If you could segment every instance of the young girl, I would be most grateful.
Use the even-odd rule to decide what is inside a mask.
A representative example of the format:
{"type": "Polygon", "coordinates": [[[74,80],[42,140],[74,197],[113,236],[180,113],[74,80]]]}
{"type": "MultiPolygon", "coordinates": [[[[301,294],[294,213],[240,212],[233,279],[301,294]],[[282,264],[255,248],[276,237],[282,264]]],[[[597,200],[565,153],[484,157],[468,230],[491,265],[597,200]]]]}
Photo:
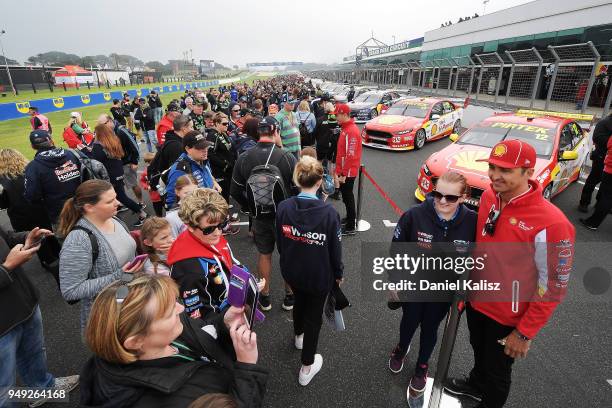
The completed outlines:
{"type": "Polygon", "coordinates": [[[143,266],[144,272],[148,274],[160,274],[170,276],[170,269],[167,263],[167,255],[174,240],[170,223],[165,218],[157,217],[152,217],[145,221],[141,230],[140,236],[144,251],[149,255],[143,266]]]}
{"type": "Polygon", "coordinates": [[[179,204],[181,200],[196,189],[198,188],[198,183],[192,175],[188,174],[189,175],[184,175],[178,178],[175,184],[175,190],[177,201],[174,207],[166,213],[166,219],[169,223],[171,227],[173,237],[175,238],[187,228],[178,215],[179,204]]]}

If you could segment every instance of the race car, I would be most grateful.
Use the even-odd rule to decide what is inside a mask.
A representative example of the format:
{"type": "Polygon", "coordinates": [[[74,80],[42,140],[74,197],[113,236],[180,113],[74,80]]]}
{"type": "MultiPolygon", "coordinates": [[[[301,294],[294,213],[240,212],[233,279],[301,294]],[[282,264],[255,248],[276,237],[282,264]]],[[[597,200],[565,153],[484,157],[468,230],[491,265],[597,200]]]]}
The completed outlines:
{"type": "Polygon", "coordinates": [[[391,104],[402,96],[398,91],[387,91],[377,90],[375,91],[365,92],[357,97],[351,102],[348,103],[351,110],[351,117],[355,118],[355,123],[364,123],[380,114],[382,109],[391,105],[391,104]]]}
{"type": "Polygon", "coordinates": [[[367,122],[362,131],[362,144],[370,147],[391,150],[409,150],[422,148],[426,141],[435,140],[458,132],[461,126],[465,104],[461,105],[457,102],[434,98],[402,98],[394,103],[381,115],[367,122]]]}
{"type": "Polygon", "coordinates": [[[423,201],[427,193],[431,192],[439,176],[449,170],[454,170],[466,175],[471,192],[465,203],[472,207],[478,207],[481,195],[490,184],[488,173],[488,163],[476,160],[487,159],[493,146],[502,140],[518,139],[527,142],[535,148],[537,156],[533,178],[542,186],[544,198],[550,199],[561,192],[578,179],[583,165],[590,151],[588,140],[589,129],[593,120],[593,115],[573,114],[554,112],[520,110],[515,113],[506,113],[496,114],[484,120],[465,132],[460,136],[456,135],[450,136],[454,143],[431,155],[422,166],[417,177],[416,200],[423,201]]]}

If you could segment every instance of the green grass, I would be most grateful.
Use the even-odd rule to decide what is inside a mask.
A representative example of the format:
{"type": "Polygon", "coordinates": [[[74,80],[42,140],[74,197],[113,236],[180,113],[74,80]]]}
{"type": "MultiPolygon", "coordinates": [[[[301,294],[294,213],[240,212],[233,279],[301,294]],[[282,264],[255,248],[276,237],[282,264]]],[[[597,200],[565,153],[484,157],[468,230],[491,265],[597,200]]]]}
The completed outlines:
{"type": "MultiPolygon", "coordinates": [[[[28,117],[23,118],[0,121],[0,148],[13,148],[18,150],[28,158],[30,159],[34,156],[34,152],[29,143],[29,134],[31,129],[28,117]]],[[[71,109],[61,111],[46,113],[52,125],[53,131],[53,140],[57,146],[67,147],[63,140],[62,133],[68,122],[71,109]]],[[[82,114],[85,121],[93,128],[99,115],[105,113],[109,113],[111,103],[82,108],[79,110],[82,114]]],[[[185,93],[183,90],[178,92],[160,94],[165,104],[174,98],[178,98],[185,93]]],[[[255,80],[263,78],[260,76],[251,76],[245,78],[240,82],[245,82],[250,85],[255,80]]]]}

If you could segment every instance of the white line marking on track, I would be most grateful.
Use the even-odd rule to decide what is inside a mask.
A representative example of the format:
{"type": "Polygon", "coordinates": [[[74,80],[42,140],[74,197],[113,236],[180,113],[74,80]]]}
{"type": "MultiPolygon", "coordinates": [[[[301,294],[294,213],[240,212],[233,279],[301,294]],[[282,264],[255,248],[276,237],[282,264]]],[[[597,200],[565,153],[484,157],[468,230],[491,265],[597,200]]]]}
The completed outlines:
{"type": "Polygon", "coordinates": [[[612,379],[608,379],[607,381],[612,387],[612,379]]]}
{"type": "Polygon", "coordinates": [[[392,222],[388,220],[383,220],[383,225],[384,223],[385,227],[392,228],[390,227],[394,227],[398,224],[393,222],[392,222]]]}

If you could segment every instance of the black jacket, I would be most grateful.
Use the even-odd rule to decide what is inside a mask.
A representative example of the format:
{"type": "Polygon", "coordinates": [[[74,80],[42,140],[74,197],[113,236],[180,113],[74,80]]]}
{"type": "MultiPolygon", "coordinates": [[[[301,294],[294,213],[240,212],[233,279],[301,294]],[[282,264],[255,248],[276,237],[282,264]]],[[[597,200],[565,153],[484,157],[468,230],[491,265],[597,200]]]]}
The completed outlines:
{"type": "Polygon", "coordinates": [[[135,112],[134,119],[139,121],[141,128],[146,131],[155,130],[155,121],[154,114],[151,107],[142,108],[140,105],[135,112]]]}
{"type": "Polygon", "coordinates": [[[209,129],[206,134],[207,140],[213,143],[213,145],[210,149],[208,158],[210,162],[213,175],[217,178],[231,177],[237,157],[235,150],[233,148],[230,137],[217,131],[216,129],[209,129]]]}
{"type": "Polygon", "coordinates": [[[291,195],[295,195],[296,191],[292,181],[293,171],[297,162],[295,156],[286,150],[273,145],[273,143],[265,143],[259,142],[252,148],[240,155],[235,164],[232,176],[232,181],[230,191],[231,196],[243,207],[249,206],[246,199],[246,184],[253,168],[259,165],[264,165],[270,153],[270,149],[274,146],[274,150],[271,155],[269,163],[277,166],[280,171],[285,187],[285,191],[291,195]]]}
{"type": "Polygon", "coordinates": [[[110,108],[110,111],[115,121],[119,123],[121,125],[126,125],[126,118],[125,120],[126,115],[123,107],[119,106],[114,106],[110,108]]]}
{"type": "Polygon", "coordinates": [[[340,131],[339,125],[335,118],[335,115],[330,115],[323,113],[321,116],[317,117],[316,125],[314,133],[316,144],[317,156],[319,160],[326,160],[335,161],[337,143],[340,131]]]}
{"type": "Polygon", "coordinates": [[[151,108],[159,108],[163,107],[162,101],[158,95],[155,95],[149,94],[147,98],[148,99],[148,103],[151,108]]]}
{"type": "Polygon", "coordinates": [[[33,160],[25,168],[25,189],[24,196],[30,203],[40,203],[46,208],[49,218],[52,223],[56,222],[66,200],[73,196],[81,182],[80,163],[77,157],[70,151],[60,148],[51,149],[37,152],[33,160]]]}
{"type": "Polygon", "coordinates": [[[1,337],[16,326],[31,317],[38,303],[39,293],[28,277],[23,268],[18,267],[11,271],[7,270],[2,266],[11,248],[18,244],[24,244],[28,232],[19,232],[7,231],[0,226],[0,307],[3,312],[0,315],[0,337],[1,337]]]}
{"type": "Polygon", "coordinates": [[[169,130],[171,131],[166,132],[164,142],[160,149],[160,159],[159,170],[163,171],[171,167],[174,162],[178,159],[181,154],[185,152],[183,145],[182,138],[175,134],[173,130],[169,130]]]}
{"type": "Polygon", "coordinates": [[[599,121],[596,125],[593,132],[593,141],[595,146],[593,158],[602,160],[605,158],[607,151],[607,145],[609,137],[612,135],[612,113],[599,121]]]}
{"type": "Polygon", "coordinates": [[[36,204],[28,203],[24,197],[25,185],[25,179],[24,174],[14,178],[9,178],[5,176],[0,177],[0,183],[3,187],[3,191],[0,195],[0,209],[7,209],[7,214],[14,230],[19,231],[23,231],[30,230],[37,226],[41,228],[51,229],[51,225],[46,211],[42,205],[36,204]]]}
{"type": "Polygon", "coordinates": [[[95,356],[89,359],[83,368],[80,379],[81,406],[86,407],[110,408],[133,407],[186,407],[197,398],[208,393],[225,393],[231,395],[241,408],[256,408],[262,405],[268,375],[268,371],[256,365],[236,362],[231,340],[223,322],[223,315],[214,313],[208,321],[188,318],[183,312],[181,316],[183,332],[176,341],[189,347],[198,356],[204,356],[206,360],[187,361],[181,358],[169,357],[122,365],[109,363],[95,356]],[[203,327],[213,325],[218,337],[216,341],[203,327]]]}
{"type": "Polygon", "coordinates": [[[115,122],[114,133],[119,137],[122,147],[124,151],[124,156],[122,159],[122,164],[138,164],[140,156],[140,154],[137,142],[133,135],[125,126],[121,125],[117,122],[115,122]]]}
{"type": "Polygon", "coordinates": [[[313,295],[324,295],[330,292],[335,279],[340,279],[343,275],[340,216],[332,205],[321,200],[296,197],[292,197],[279,204],[276,214],[276,239],[278,251],[280,255],[280,263],[282,276],[291,287],[313,295]]]}
{"type": "Polygon", "coordinates": [[[95,141],[92,146],[92,150],[84,149],[83,152],[89,157],[98,161],[102,163],[108,172],[111,184],[117,184],[123,181],[124,175],[123,164],[121,159],[111,158],[101,144],[95,141]]]}

